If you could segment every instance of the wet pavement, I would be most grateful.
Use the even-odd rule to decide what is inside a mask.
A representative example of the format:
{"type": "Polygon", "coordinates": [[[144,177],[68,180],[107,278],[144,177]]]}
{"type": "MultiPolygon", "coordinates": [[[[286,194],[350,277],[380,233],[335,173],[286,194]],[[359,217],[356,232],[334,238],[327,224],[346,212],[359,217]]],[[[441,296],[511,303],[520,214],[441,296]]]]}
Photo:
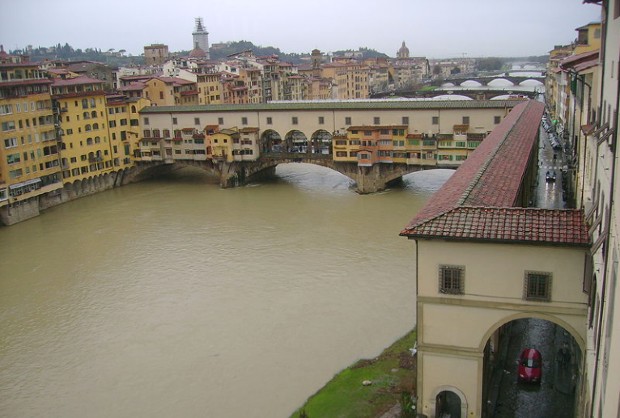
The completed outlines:
{"type": "Polygon", "coordinates": [[[557,355],[557,349],[563,345],[569,338],[563,329],[548,321],[533,318],[514,321],[511,323],[503,367],[499,367],[495,377],[498,381],[498,396],[493,409],[489,415],[497,418],[561,418],[574,416],[574,362],[570,361],[565,365],[561,364],[557,355]],[[517,377],[518,359],[521,352],[525,347],[538,349],[542,356],[542,378],[540,383],[519,383],[517,377]]]}
{"type": "MultiPolygon", "coordinates": [[[[499,358],[497,367],[491,372],[486,410],[484,416],[502,418],[553,418],[574,417],[575,398],[574,393],[577,382],[576,363],[576,346],[571,336],[559,326],[544,320],[530,318],[511,322],[508,326],[507,332],[497,354],[499,358]],[[543,372],[540,384],[526,384],[517,382],[517,361],[523,348],[535,348],[540,351],[543,361],[543,372]],[[571,354],[569,362],[561,362],[557,351],[562,347],[566,347],[571,354]]],[[[551,135],[541,126],[540,130],[538,174],[536,188],[531,206],[549,209],[560,209],[568,207],[563,189],[568,169],[567,158],[561,149],[553,149],[551,135]]]]}

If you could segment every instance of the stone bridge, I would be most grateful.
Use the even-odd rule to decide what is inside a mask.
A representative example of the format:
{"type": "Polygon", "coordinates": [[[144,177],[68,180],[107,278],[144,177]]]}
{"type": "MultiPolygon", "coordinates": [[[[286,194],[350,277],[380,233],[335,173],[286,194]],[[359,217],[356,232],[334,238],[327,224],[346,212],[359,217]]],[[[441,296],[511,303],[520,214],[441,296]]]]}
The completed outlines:
{"type": "Polygon", "coordinates": [[[370,97],[375,98],[400,97],[405,98],[431,98],[452,95],[465,96],[473,100],[491,100],[501,96],[512,95],[525,96],[534,99],[537,97],[538,93],[524,90],[514,91],[507,90],[507,87],[501,90],[486,89],[484,90],[472,90],[460,88],[456,90],[451,90],[445,87],[441,89],[425,91],[399,91],[374,94],[370,97]]]}
{"type": "MultiPolygon", "coordinates": [[[[140,162],[134,167],[123,173],[119,183],[125,184],[161,174],[184,167],[195,167],[204,170],[210,174],[219,177],[221,187],[225,188],[241,186],[253,181],[257,181],[274,175],[276,166],[285,163],[307,163],[326,167],[339,172],[353,180],[356,185],[356,191],[361,194],[373,193],[383,190],[390,185],[395,184],[402,180],[402,176],[425,169],[437,168],[433,166],[410,165],[401,163],[383,164],[375,164],[369,167],[359,167],[357,163],[345,162],[334,162],[331,155],[291,153],[269,153],[262,155],[257,161],[235,161],[231,162],[214,160],[205,160],[201,161],[185,160],[140,162]]],[[[442,168],[458,168],[456,167],[442,165],[442,168]]]]}
{"type": "Polygon", "coordinates": [[[492,86],[491,82],[498,82],[501,80],[505,80],[513,84],[511,85],[517,86],[526,81],[530,80],[534,80],[544,84],[545,79],[545,75],[542,74],[538,76],[526,75],[509,75],[509,72],[504,74],[489,76],[458,76],[446,78],[442,80],[438,80],[444,88],[447,83],[451,83],[455,86],[459,86],[468,81],[472,81],[477,82],[484,86],[492,86]]]}

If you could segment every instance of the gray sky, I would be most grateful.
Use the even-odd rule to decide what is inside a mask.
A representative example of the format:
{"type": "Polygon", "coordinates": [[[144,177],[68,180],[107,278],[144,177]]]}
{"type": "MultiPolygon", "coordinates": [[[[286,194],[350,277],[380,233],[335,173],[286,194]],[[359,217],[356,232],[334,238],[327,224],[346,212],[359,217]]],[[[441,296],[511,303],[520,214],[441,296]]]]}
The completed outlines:
{"type": "Polygon", "coordinates": [[[79,0],[3,0],[0,9],[0,43],[8,50],[32,45],[36,47],[68,43],[75,48],[125,49],[134,55],[142,54],[144,44],[165,43],[171,51],[191,50],[195,17],[202,17],[209,34],[209,43],[246,40],[260,46],[274,46],[286,53],[294,52],[305,53],[317,48],[324,52],[365,47],[394,56],[404,40],[412,55],[433,58],[464,56],[525,56],[546,54],[555,45],[571,43],[576,37],[575,28],[593,21],[600,21],[600,6],[585,4],[580,0],[316,0],[305,2],[290,0],[116,0],[93,1],[79,0]]]}

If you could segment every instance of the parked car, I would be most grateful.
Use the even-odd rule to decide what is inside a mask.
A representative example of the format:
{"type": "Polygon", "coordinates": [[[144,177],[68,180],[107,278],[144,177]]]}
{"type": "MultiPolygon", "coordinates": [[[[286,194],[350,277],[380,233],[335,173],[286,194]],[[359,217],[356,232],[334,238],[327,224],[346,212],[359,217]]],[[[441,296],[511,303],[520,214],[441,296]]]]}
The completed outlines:
{"type": "Polygon", "coordinates": [[[546,182],[555,182],[556,180],[556,174],[554,170],[553,172],[547,171],[546,174],[546,182]]]}
{"type": "Polygon", "coordinates": [[[538,350],[531,348],[526,348],[521,353],[518,364],[518,382],[525,383],[540,383],[542,376],[542,356],[538,350]]]}

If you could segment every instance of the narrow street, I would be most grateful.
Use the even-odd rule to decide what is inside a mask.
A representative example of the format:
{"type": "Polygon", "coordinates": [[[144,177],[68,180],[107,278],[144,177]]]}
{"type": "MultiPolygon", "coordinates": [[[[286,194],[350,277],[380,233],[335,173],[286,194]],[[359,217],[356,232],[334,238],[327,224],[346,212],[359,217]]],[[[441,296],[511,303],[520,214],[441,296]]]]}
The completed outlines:
{"type": "MultiPolygon", "coordinates": [[[[560,327],[548,321],[531,318],[513,321],[509,325],[502,352],[503,362],[494,372],[490,384],[497,392],[499,396],[490,403],[489,416],[500,418],[543,418],[552,417],[556,418],[573,417],[575,408],[574,390],[576,385],[576,346],[571,336],[560,327]],[[540,383],[518,383],[518,361],[521,351],[526,348],[536,348],[542,355],[542,377],[540,383]],[[571,354],[570,360],[565,363],[561,362],[557,351],[566,346],[571,354]]],[[[553,142],[542,124],[540,130],[539,169],[535,197],[532,205],[540,208],[553,209],[566,208],[565,193],[563,189],[566,177],[561,174],[568,169],[567,160],[562,150],[552,146],[553,142]]]]}
{"type": "Polygon", "coordinates": [[[572,364],[561,366],[556,356],[557,347],[561,347],[568,338],[563,329],[548,321],[536,319],[523,319],[512,323],[504,368],[500,383],[499,396],[493,416],[499,418],[563,418],[574,417],[574,401],[572,364]],[[521,350],[526,347],[538,349],[542,356],[542,378],[540,384],[532,383],[517,383],[517,363],[521,350]]]}

